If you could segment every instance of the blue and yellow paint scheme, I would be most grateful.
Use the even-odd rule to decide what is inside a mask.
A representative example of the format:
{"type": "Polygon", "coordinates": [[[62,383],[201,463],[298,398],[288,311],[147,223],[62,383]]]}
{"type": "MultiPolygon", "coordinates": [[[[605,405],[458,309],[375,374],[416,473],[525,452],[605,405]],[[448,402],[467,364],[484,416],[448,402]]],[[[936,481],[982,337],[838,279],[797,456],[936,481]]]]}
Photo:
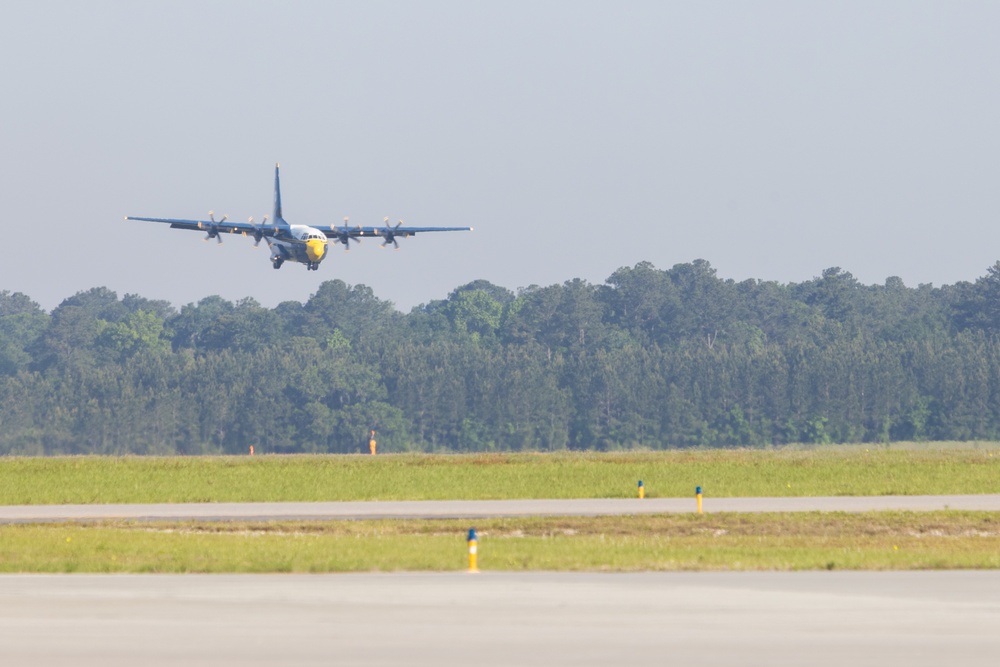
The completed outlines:
{"type": "Polygon", "coordinates": [[[198,220],[125,216],[126,220],[168,223],[171,228],[206,231],[205,241],[214,238],[221,244],[223,234],[239,234],[254,238],[256,247],[262,239],[266,241],[271,251],[270,259],[274,268],[278,269],[286,261],[305,264],[308,270],[317,270],[320,264],[328,255],[328,246],[330,242],[343,244],[348,251],[351,244],[367,237],[381,238],[383,248],[390,243],[398,250],[397,238],[405,238],[423,232],[472,231],[473,227],[407,227],[401,221],[393,227],[385,217],[382,226],[348,226],[346,217],[344,226],[311,226],[290,224],[283,218],[280,190],[279,165],[275,164],[274,205],[270,222],[266,215],[261,224],[255,224],[252,217],[246,222],[229,222],[226,215],[216,221],[213,213],[209,212],[209,220],[198,220]]]}

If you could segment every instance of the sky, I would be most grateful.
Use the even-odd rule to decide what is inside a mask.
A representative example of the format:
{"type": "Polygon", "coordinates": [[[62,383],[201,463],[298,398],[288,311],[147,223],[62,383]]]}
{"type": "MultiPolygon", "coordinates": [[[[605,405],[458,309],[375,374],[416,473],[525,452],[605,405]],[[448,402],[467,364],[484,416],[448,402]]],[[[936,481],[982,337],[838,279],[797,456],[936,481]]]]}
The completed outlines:
{"type": "Polygon", "coordinates": [[[79,291],[99,286],[183,305],[217,294],[231,300],[251,297],[269,308],[285,300],[305,301],[325,279],[366,285],[405,312],[479,278],[513,289],[581,278],[598,285],[620,267],[647,261],[662,269],[702,258],[724,278],[801,282],[837,266],[869,285],[897,275],[909,286],[973,281],[1000,257],[1000,86],[995,85],[1000,53],[1000,3],[956,1],[734,2],[439,1],[407,2],[43,2],[7,0],[0,30],[0,191],[6,235],[0,269],[0,290],[24,292],[48,310],[79,291]],[[416,226],[474,226],[472,233],[427,234],[401,240],[398,252],[368,240],[346,253],[337,245],[315,273],[293,263],[273,271],[266,249],[238,236],[203,244],[200,233],[123,220],[124,216],[204,218],[210,210],[241,220],[270,214],[274,163],[280,162],[285,219],[297,224],[380,224],[384,216],[416,226]]]}

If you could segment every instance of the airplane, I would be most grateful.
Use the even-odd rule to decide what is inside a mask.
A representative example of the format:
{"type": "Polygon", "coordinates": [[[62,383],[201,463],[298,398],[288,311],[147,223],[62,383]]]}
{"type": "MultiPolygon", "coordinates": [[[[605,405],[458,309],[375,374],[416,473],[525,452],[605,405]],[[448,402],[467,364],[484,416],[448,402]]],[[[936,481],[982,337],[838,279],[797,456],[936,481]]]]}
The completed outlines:
{"type": "Polygon", "coordinates": [[[209,220],[192,220],[125,216],[126,220],[168,223],[171,228],[206,231],[205,241],[215,238],[218,243],[222,243],[222,234],[240,234],[254,239],[254,247],[258,247],[261,240],[266,240],[271,252],[270,260],[274,269],[279,269],[285,261],[301,263],[306,265],[307,270],[316,270],[327,255],[328,242],[342,243],[348,251],[352,242],[358,242],[365,237],[379,237],[383,239],[382,248],[392,243],[395,249],[399,249],[397,238],[405,238],[423,232],[472,231],[473,227],[404,227],[402,219],[394,226],[384,219],[384,227],[370,226],[349,226],[345,217],[343,226],[313,226],[289,224],[282,216],[279,173],[280,165],[276,163],[275,171],[273,215],[270,224],[266,215],[260,225],[255,224],[252,217],[246,222],[228,222],[225,215],[219,220],[215,220],[214,213],[209,211],[209,220]]]}

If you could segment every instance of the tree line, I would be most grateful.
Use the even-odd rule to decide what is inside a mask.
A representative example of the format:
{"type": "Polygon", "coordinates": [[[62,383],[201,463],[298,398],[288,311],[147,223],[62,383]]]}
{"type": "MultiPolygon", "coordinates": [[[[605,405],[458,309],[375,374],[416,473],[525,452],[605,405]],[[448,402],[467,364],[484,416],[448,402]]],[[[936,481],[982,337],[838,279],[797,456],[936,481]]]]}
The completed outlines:
{"type": "Polygon", "coordinates": [[[268,309],[250,298],[231,302],[214,295],[176,310],[170,303],[95,288],[75,294],[48,313],[24,294],[0,291],[0,454],[198,454],[262,452],[352,452],[366,450],[369,429],[375,428],[381,451],[458,451],[653,448],[917,440],[1000,440],[1000,261],[974,282],[910,288],[894,276],[881,285],[864,285],[839,267],[803,283],[722,280],[705,260],[658,269],[648,262],[618,269],[600,286],[577,279],[558,285],[511,290],[478,280],[403,315],[365,286],[327,280],[305,303],[290,301],[268,309]]]}

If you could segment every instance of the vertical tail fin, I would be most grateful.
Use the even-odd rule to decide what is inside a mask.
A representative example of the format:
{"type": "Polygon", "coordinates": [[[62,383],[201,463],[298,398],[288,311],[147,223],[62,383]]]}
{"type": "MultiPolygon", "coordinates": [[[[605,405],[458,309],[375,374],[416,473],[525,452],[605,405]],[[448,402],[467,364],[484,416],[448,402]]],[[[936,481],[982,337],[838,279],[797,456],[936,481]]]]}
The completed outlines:
{"type": "Polygon", "coordinates": [[[276,225],[287,225],[282,216],[282,210],[280,190],[279,171],[280,165],[276,162],[275,170],[274,193],[274,206],[273,210],[272,223],[276,225]]]}

